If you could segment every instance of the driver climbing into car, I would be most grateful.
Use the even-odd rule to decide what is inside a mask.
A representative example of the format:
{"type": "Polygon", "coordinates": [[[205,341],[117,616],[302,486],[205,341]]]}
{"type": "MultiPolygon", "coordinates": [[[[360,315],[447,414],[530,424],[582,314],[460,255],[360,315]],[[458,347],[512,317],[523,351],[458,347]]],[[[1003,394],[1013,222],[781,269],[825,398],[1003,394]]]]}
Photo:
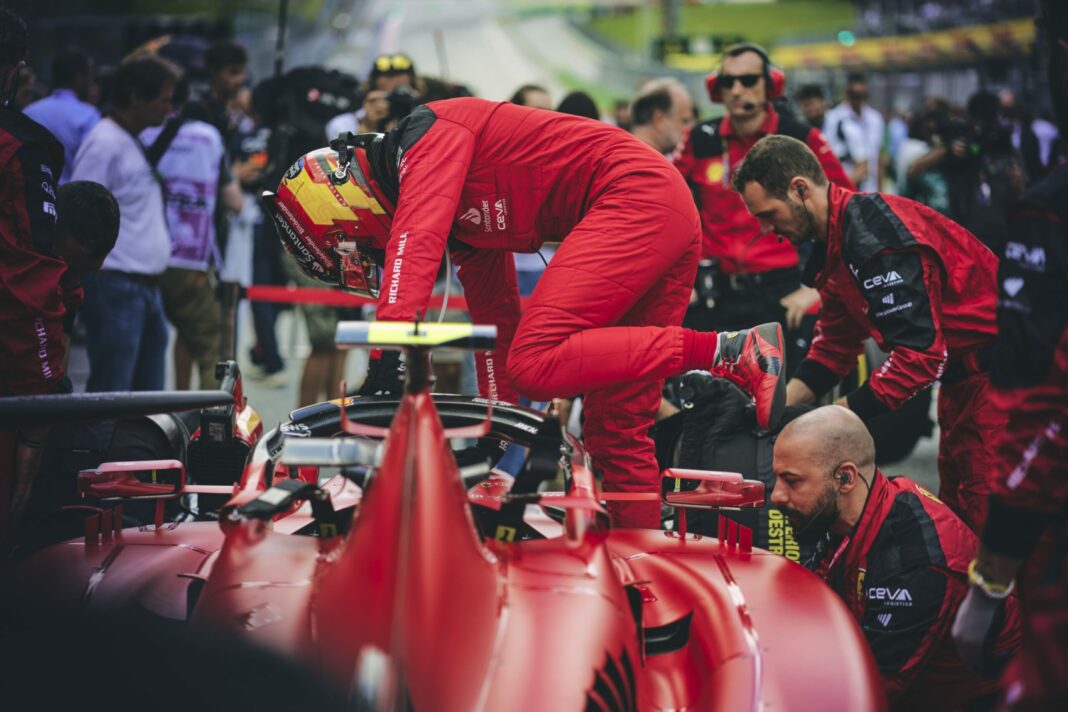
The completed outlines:
{"type": "MultiPolygon", "coordinates": [[[[609,492],[658,493],[658,469],[648,431],[658,407],[662,380],[692,369],[711,370],[738,383],[753,397],[758,424],[773,427],[785,402],[782,331],[777,323],[723,334],[697,332],[680,327],[695,276],[701,238],[698,214],[685,181],[669,162],[636,139],[610,125],[506,103],[464,98],[434,102],[420,107],[387,134],[352,135],[303,157],[289,169],[276,194],[263,195],[285,248],[307,274],[345,290],[378,298],[377,319],[409,321],[426,311],[445,250],[458,267],[473,322],[493,324],[499,329],[495,351],[477,355],[481,395],[515,403],[519,392],[535,400],[585,395],[585,442],[609,492]],[[563,241],[521,315],[512,252],[535,252],[545,241],[563,241]]],[[[616,502],[609,507],[615,526],[659,528],[658,502],[616,502]]],[[[398,390],[397,354],[379,354],[361,394],[398,390]]]]}

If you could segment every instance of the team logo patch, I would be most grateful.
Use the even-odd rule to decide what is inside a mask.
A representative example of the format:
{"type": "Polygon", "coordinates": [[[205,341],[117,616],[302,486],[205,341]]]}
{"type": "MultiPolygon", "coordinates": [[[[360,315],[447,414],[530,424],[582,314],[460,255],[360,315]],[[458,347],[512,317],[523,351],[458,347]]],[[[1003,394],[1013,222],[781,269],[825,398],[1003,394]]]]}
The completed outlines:
{"type": "Polygon", "coordinates": [[[1005,247],[1005,259],[1016,262],[1022,266],[1033,271],[1042,272],[1045,270],[1046,262],[1046,255],[1043,247],[1039,246],[1029,247],[1021,243],[1013,241],[1008,241],[1005,247]]]}
{"type": "Polygon", "coordinates": [[[910,591],[906,588],[870,587],[867,591],[867,599],[883,602],[885,605],[899,607],[911,607],[913,600],[910,591]]]}
{"type": "Polygon", "coordinates": [[[869,291],[876,288],[883,287],[891,287],[903,283],[903,279],[896,270],[891,270],[885,274],[866,279],[863,284],[864,288],[869,291]]]}
{"type": "Polygon", "coordinates": [[[280,426],[280,431],[283,436],[302,438],[306,438],[311,437],[311,429],[305,424],[285,423],[280,426]]]}
{"type": "Polygon", "coordinates": [[[300,174],[304,167],[305,162],[303,157],[301,157],[286,171],[285,176],[286,180],[291,180],[300,174]]]}
{"type": "Polygon", "coordinates": [[[942,505],[942,501],[936,496],[928,490],[917,483],[915,486],[917,491],[922,495],[933,501],[942,505]]]}
{"type": "Polygon", "coordinates": [[[470,207],[459,219],[468,221],[476,225],[480,225],[482,221],[482,215],[478,208],[470,207]]]}
{"type": "Polygon", "coordinates": [[[888,626],[892,619],[892,614],[888,613],[878,614],[877,619],[884,628],[888,627],[888,626]]]}
{"type": "Polygon", "coordinates": [[[1018,277],[1011,277],[1004,280],[1003,285],[1004,290],[1010,297],[1014,297],[1018,294],[1025,284],[1025,279],[1018,277]]]}
{"type": "Polygon", "coordinates": [[[720,183],[723,181],[724,173],[724,169],[722,160],[712,160],[709,164],[706,170],[706,180],[710,183],[720,183]]]}

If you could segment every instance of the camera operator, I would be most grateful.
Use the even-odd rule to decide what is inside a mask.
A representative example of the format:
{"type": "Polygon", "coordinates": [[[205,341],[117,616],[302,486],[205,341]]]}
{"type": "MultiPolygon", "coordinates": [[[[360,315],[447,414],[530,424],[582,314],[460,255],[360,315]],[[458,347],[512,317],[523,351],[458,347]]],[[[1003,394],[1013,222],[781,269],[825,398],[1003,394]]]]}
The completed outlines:
{"type": "Polygon", "coordinates": [[[1012,143],[1012,127],[1001,120],[997,96],[986,92],[980,92],[969,98],[966,118],[952,118],[947,114],[937,121],[932,137],[933,148],[924,156],[916,160],[910,175],[936,168],[942,172],[947,184],[949,203],[948,216],[971,232],[996,253],[1003,243],[1006,227],[1005,215],[1009,207],[1021,194],[1025,184],[1022,162],[1012,143]]]}

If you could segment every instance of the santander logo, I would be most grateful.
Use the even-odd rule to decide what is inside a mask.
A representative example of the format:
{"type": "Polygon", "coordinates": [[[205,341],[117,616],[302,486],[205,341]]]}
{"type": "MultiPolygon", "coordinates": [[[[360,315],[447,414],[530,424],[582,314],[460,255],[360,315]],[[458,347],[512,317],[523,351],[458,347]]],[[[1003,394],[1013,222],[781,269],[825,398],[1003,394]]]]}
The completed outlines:
{"type": "Polygon", "coordinates": [[[467,210],[461,217],[460,219],[469,221],[474,224],[477,225],[481,224],[482,220],[482,216],[480,212],[477,208],[473,207],[467,210]]]}

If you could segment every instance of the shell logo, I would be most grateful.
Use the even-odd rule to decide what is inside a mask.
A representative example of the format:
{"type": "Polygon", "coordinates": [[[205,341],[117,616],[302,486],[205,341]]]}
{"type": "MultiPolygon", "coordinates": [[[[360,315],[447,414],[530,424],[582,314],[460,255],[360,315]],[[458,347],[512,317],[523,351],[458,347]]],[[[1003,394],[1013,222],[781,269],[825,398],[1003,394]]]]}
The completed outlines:
{"type": "Polygon", "coordinates": [[[715,159],[710,162],[706,170],[706,178],[709,183],[718,183],[722,182],[724,175],[724,168],[722,159],[715,159]]]}

